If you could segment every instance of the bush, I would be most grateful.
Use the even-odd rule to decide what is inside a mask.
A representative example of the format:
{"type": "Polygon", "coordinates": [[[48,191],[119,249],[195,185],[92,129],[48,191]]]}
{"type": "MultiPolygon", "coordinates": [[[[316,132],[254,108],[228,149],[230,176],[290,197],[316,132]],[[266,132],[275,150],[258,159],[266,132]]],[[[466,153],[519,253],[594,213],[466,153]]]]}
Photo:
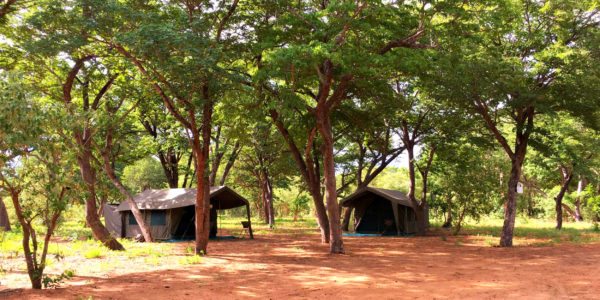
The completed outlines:
{"type": "Polygon", "coordinates": [[[56,276],[44,275],[42,281],[44,288],[54,288],[58,287],[67,279],[71,279],[75,274],[76,273],[72,270],[65,270],[64,272],[59,275],[56,276]]]}

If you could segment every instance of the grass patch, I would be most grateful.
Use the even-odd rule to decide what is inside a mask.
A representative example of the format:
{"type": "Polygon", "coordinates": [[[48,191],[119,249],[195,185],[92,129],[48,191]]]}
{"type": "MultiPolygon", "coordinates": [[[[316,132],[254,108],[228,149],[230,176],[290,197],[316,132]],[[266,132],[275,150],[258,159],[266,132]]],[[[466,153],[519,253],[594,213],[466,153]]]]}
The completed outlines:
{"type": "Polygon", "coordinates": [[[179,264],[184,265],[189,265],[200,264],[202,261],[202,257],[197,255],[194,255],[190,256],[186,256],[179,259],[179,264]]]}
{"type": "MultiPolygon", "coordinates": [[[[560,230],[555,229],[555,224],[553,221],[523,218],[517,218],[514,235],[516,245],[526,245],[537,246],[550,245],[564,243],[574,243],[579,244],[596,242],[600,241],[600,232],[595,232],[593,226],[585,222],[569,222],[563,223],[563,228],[560,230]]],[[[464,225],[460,235],[471,235],[483,237],[483,242],[489,246],[497,246],[502,230],[503,219],[490,218],[483,219],[479,222],[469,222],[464,225]]]]}
{"type": "Polygon", "coordinates": [[[185,249],[187,254],[190,255],[194,255],[195,253],[195,247],[193,246],[187,246],[185,249]]]}
{"type": "Polygon", "coordinates": [[[84,253],[84,257],[88,259],[93,259],[105,257],[103,251],[99,248],[91,248],[93,249],[89,249],[84,253]]]}

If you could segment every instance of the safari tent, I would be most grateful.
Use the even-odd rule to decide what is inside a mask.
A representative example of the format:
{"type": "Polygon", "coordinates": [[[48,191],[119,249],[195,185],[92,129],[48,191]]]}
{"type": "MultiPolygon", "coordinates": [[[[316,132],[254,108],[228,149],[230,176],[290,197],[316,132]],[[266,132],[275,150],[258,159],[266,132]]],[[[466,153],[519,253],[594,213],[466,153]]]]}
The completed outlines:
{"type": "MultiPolygon", "coordinates": [[[[149,225],[153,238],[160,240],[175,239],[193,239],[195,235],[195,213],[196,189],[176,188],[178,189],[163,189],[159,190],[151,189],[146,190],[135,196],[134,200],[144,216],[145,221],[149,225]]],[[[248,230],[249,236],[253,238],[251,226],[249,202],[244,198],[231,189],[225,186],[210,188],[210,238],[217,237],[218,226],[217,221],[218,211],[246,206],[247,220],[240,225],[240,229],[244,228],[248,230]]],[[[135,237],[142,233],[131,211],[130,203],[125,201],[117,205],[105,206],[104,211],[107,229],[116,237],[135,237]]]]}
{"type": "Polygon", "coordinates": [[[354,232],[362,234],[404,235],[416,233],[416,217],[414,208],[406,195],[402,192],[398,191],[372,187],[368,187],[359,190],[341,201],[341,206],[354,208],[354,232]]]}

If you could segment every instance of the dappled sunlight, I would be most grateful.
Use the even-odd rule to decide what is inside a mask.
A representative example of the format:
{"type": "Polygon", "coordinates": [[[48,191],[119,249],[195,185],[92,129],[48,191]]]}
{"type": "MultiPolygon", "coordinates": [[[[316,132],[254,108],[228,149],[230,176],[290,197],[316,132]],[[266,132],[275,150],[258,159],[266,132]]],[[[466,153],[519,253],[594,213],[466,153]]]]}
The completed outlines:
{"type": "MultiPolygon", "coordinates": [[[[588,291],[599,288],[600,276],[597,272],[600,260],[600,244],[576,245],[569,244],[546,247],[521,246],[510,249],[487,246],[485,236],[468,236],[448,237],[445,241],[436,236],[395,238],[353,237],[345,239],[346,255],[328,255],[328,245],[319,243],[318,234],[272,234],[259,236],[254,240],[213,241],[209,245],[209,255],[192,262],[183,259],[192,257],[193,242],[142,244],[131,243],[127,252],[104,251],[99,258],[86,259],[83,255],[93,243],[77,245],[80,249],[48,268],[52,274],[57,274],[66,268],[76,269],[76,277],[64,284],[64,289],[43,292],[37,299],[70,298],[85,297],[123,299],[139,299],[151,295],[162,298],[183,299],[194,297],[207,299],[228,298],[271,299],[292,298],[349,298],[367,293],[371,298],[382,299],[402,297],[419,298],[425,296],[439,298],[507,297],[506,290],[511,290],[510,296],[522,298],[535,293],[551,298],[569,289],[575,295],[584,295],[588,291]],[[560,280],[560,285],[551,280],[560,280]]],[[[3,284],[8,284],[12,287],[28,287],[26,273],[12,269],[2,280],[3,284]]],[[[22,266],[21,257],[10,259],[11,265],[22,266]]],[[[15,299],[24,298],[19,294],[15,299]]]]}

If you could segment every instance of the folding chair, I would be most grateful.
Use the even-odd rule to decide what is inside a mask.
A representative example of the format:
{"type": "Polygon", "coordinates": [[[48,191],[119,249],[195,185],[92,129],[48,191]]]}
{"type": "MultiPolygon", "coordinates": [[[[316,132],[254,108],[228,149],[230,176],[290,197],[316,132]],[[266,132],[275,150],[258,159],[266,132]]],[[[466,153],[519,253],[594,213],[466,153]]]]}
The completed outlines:
{"type": "Polygon", "coordinates": [[[248,234],[250,238],[250,239],[254,239],[252,230],[250,221],[241,221],[241,222],[243,229],[242,234],[243,232],[243,236],[245,236],[245,233],[249,233],[248,234]]]}

